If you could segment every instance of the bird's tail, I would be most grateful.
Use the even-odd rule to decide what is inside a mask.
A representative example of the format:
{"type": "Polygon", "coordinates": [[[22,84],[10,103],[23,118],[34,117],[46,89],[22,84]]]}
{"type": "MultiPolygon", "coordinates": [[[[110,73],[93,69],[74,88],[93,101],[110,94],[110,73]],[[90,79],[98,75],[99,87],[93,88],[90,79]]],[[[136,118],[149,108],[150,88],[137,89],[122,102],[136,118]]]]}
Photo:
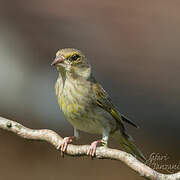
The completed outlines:
{"type": "Polygon", "coordinates": [[[137,156],[143,160],[144,161],[146,161],[146,159],[142,153],[135,145],[132,141],[132,140],[131,136],[127,135],[124,131],[124,133],[119,132],[121,131],[117,131],[115,132],[111,135],[124,149],[126,151],[136,157],[137,156]]]}

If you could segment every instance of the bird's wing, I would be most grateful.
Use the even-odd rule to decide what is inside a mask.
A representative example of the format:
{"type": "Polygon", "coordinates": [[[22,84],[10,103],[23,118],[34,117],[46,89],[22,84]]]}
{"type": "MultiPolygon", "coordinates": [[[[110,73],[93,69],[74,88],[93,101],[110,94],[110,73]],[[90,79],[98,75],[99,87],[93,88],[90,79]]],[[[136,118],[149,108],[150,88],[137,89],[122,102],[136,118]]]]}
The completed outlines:
{"type": "Polygon", "coordinates": [[[95,91],[96,101],[97,105],[99,106],[111,114],[113,118],[114,118],[120,123],[122,123],[122,120],[127,123],[128,123],[137,128],[138,128],[138,126],[128,118],[122,114],[118,112],[118,111],[112,103],[110,98],[106,91],[104,90],[100,84],[96,83],[94,83],[93,88],[94,93],[95,91]]]}

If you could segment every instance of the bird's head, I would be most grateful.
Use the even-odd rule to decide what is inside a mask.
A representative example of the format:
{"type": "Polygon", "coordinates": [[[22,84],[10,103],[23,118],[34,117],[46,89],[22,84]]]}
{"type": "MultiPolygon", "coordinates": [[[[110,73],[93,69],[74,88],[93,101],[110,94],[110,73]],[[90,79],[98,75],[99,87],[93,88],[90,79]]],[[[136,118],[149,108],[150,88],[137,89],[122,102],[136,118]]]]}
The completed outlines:
{"type": "Polygon", "coordinates": [[[84,54],[80,51],[76,49],[69,48],[65,48],[57,51],[56,56],[54,60],[51,65],[52,65],[56,66],[59,72],[64,71],[75,78],[79,76],[87,78],[89,77],[91,73],[91,69],[90,65],[87,60],[84,54]]]}

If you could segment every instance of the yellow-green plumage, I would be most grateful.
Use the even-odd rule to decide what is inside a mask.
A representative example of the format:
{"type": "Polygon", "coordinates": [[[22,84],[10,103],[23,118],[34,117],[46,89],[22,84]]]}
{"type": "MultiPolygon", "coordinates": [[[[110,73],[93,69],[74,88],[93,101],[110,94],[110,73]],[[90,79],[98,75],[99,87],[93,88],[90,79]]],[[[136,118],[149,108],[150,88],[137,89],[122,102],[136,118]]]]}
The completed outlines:
{"type": "Polygon", "coordinates": [[[108,95],[98,82],[94,78],[91,71],[91,67],[84,55],[78,50],[74,49],[61,49],[56,54],[56,58],[61,58],[61,61],[56,59],[55,64],[59,72],[59,76],[56,83],[55,88],[56,95],[58,100],[60,107],[68,121],[78,130],[84,131],[90,133],[95,133],[103,135],[103,139],[106,144],[110,135],[119,142],[124,149],[132,154],[137,156],[143,159],[145,159],[143,155],[131,141],[130,136],[125,132],[125,128],[122,121],[124,121],[136,127],[136,125],[127,118],[118,112],[116,108],[112,103],[108,95]]]}

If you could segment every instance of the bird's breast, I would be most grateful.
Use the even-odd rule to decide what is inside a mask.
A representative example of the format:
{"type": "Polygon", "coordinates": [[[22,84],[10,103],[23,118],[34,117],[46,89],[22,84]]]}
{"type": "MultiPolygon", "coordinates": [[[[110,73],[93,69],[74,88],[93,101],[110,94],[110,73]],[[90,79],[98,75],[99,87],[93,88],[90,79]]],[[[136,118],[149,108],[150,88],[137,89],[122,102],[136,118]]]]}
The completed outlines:
{"type": "Polygon", "coordinates": [[[98,134],[102,133],[105,128],[109,126],[109,120],[111,119],[110,115],[97,105],[94,97],[92,87],[91,89],[91,84],[87,83],[77,82],[68,81],[66,78],[66,81],[64,85],[61,81],[57,81],[55,88],[56,90],[56,94],[58,101],[59,104],[67,120],[76,128],[86,132],[93,133],[98,133],[98,134]]]}
{"type": "Polygon", "coordinates": [[[70,116],[83,115],[83,113],[88,113],[87,111],[91,105],[92,103],[92,95],[90,85],[85,83],[84,84],[79,82],[73,82],[67,79],[64,84],[63,86],[62,81],[58,80],[55,87],[56,93],[56,95],[58,99],[58,102],[61,108],[65,115],[66,116],[70,116]]]}

